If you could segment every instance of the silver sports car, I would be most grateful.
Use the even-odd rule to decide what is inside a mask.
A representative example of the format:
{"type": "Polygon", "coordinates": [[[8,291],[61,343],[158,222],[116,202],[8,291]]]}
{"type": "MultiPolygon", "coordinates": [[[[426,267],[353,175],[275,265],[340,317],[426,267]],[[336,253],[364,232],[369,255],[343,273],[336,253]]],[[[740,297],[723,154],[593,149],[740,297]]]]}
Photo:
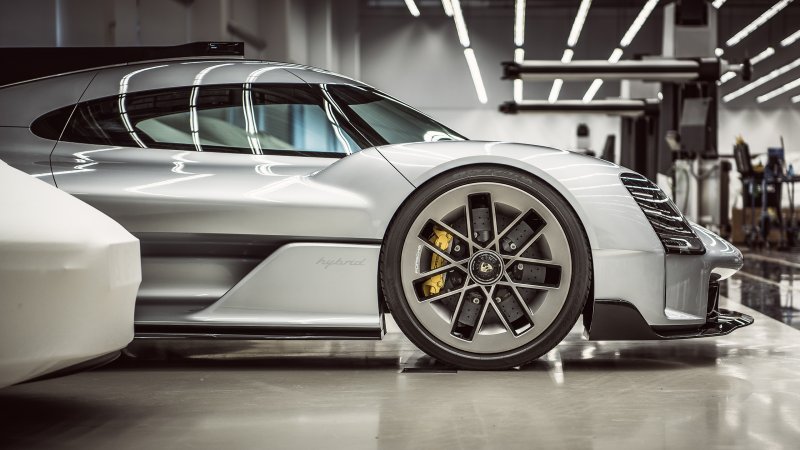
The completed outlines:
{"type": "Polygon", "coordinates": [[[721,335],[752,322],[751,317],[718,308],[718,283],[742,267],[742,253],[720,237],[686,220],[662,191],[648,179],[614,164],[562,150],[514,143],[472,141],[418,111],[365,84],[318,69],[290,64],[222,57],[169,59],[91,68],[0,87],[0,159],[79,198],[118,221],[141,241],[143,279],[136,304],[136,334],[140,337],[193,338],[380,339],[389,311],[409,340],[438,360],[465,368],[493,369],[517,366],[535,360],[558,344],[581,316],[589,339],[669,339],[721,335]]]}

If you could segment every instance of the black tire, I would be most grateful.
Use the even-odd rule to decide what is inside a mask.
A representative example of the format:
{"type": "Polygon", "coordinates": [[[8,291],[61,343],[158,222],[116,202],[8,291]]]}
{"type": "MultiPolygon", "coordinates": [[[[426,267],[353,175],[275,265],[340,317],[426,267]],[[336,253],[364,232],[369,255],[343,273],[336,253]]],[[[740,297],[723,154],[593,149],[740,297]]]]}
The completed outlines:
{"type": "Polygon", "coordinates": [[[380,257],[380,278],[382,291],[394,319],[407,338],[423,351],[441,362],[465,369],[488,370],[507,369],[530,363],[550,351],[564,339],[578,319],[588,298],[592,282],[592,264],[590,247],[584,230],[576,214],[569,204],[555,189],[531,174],[502,166],[480,165],[459,168],[440,175],[421,186],[410,196],[398,211],[388,229],[383,244],[380,257]],[[556,218],[569,243],[572,267],[566,300],[556,318],[545,330],[532,341],[518,348],[498,353],[476,353],[453,347],[439,339],[423,327],[411,309],[402,286],[400,257],[406,237],[413,223],[428,203],[457,187],[482,182],[504,184],[525,191],[545,205],[556,218]]]}

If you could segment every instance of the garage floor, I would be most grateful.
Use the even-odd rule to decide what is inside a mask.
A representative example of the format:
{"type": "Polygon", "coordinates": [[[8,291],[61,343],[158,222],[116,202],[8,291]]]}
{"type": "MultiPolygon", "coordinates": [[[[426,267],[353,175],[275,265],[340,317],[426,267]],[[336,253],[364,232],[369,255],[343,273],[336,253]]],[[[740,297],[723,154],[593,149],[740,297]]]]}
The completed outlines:
{"type": "Polygon", "coordinates": [[[382,342],[199,342],[143,343],[134,349],[146,358],[120,360],[102,369],[68,377],[12,387],[0,391],[0,448],[124,449],[385,448],[573,448],[613,449],[628,448],[797,448],[800,437],[800,331],[780,321],[798,327],[799,316],[791,303],[796,266],[750,257],[745,273],[728,283],[725,306],[755,315],[756,324],[725,337],[671,342],[584,342],[577,327],[555,351],[526,368],[502,372],[449,371],[434,364],[394,330],[382,342]],[[742,306],[739,301],[760,309],[779,321],[742,306]]]}

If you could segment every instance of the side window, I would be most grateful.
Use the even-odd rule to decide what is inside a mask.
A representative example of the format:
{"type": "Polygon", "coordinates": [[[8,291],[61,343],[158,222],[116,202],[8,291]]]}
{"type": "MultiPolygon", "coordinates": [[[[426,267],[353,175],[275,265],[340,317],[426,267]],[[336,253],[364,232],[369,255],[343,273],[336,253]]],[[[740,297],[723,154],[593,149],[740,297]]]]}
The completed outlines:
{"type": "Polygon", "coordinates": [[[334,111],[334,106],[327,102],[316,87],[305,85],[245,85],[200,86],[134,93],[85,102],[78,105],[61,139],[68,141],[107,145],[255,154],[296,154],[322,156],[338,156],[355,152],[361,149],[334,111]]]}

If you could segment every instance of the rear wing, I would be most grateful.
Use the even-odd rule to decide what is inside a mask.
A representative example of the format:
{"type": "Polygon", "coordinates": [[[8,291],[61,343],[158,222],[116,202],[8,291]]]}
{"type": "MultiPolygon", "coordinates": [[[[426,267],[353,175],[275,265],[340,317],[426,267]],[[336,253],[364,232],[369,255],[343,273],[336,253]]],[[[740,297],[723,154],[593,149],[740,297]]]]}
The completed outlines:
{"type": "Polygon", "coordinates": [[[5,61],[4,68],[0,73],[0,86],[76,71],[99,67],[143,61],[174,58],[228,56],[244,56],[244,42],[195,42],[186,44],[173,46],[119,47],[0,47],[0,61],[5,61]]]}

